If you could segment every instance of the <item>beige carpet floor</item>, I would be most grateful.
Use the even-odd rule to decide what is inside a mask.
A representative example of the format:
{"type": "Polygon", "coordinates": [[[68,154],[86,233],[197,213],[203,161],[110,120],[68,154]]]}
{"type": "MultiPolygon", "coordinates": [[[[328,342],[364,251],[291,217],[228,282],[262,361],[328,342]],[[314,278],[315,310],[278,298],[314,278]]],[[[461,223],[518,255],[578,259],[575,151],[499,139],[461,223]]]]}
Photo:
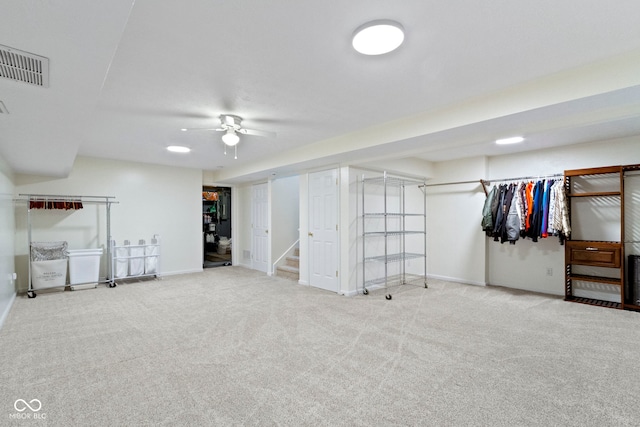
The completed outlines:
{"type": "Polygon", "coordinates": [[[431,281],[428,289],[406,286],[394,292],[391,302],[375,292],[367,296],[344,297],[238,267],[224,267],[193,274],[80,291],[40,293],[35,300],[19,295],[0,333],[0,425],[101,426],[230,426],[234,425],[349,426],[423,425],[427,426],[640,426],[640,314],[564,302],[559,298],[497,288],[431,281]]]}

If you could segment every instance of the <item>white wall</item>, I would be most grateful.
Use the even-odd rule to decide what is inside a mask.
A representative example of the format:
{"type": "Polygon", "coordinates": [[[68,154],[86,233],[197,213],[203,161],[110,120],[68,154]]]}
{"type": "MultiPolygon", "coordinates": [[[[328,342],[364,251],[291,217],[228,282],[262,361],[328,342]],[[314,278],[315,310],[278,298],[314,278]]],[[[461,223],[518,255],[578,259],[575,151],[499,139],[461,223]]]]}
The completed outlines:
{"type": "MultiPolygon", "coordinates": [[[[78,157],[68,178],[52,178],[29,176],[16,176],[15,193],[104,196],[114,196],[119,203],[113,205],[111,213],[111,235],[119,243],[126,239],[136,242],[140,239],[149,240],[155,234],[161,234],[161,274],[175,274],[202,271],[201,195],[202,187],[202,174],[201,170],[127,162],[78,157]]],[[[69,240],[69,248],[94,247],[106,244],[106,236],[104,228],[104,211],[87,205],[86,209],[77,212],[53,211],[32,212],[38,217],[31,240],[69,240]],[[100,226],[98,233],[93,227],[100,226]]],[[[19,270],[19,290],[27,290],[27,268],[28,240],[26,233],[26,204],[16,207],[16,266],[19,270]]]]}
{"type": "Polygon", "coordinates": [[[15,231],[13,198],[14,194],[13,173],[6,163],[4,159],[0,156],[0,328],[8,314],[16,294],[15,285],[13,279],[13,273],[15,272],[14,257],[14,241],[15,231]]]}
{"type": "Polygon", "coordinates": [[[270,228],[271,240],[271,250],[273,263],[299,238],[299,187],[300,178],[296,176],[283,178],[274,179],[270,182],[271,188],[270,194],[271,224],[270,228]]]}
{"type": "Polygon", "coordinates": [[[240,186],[235,188],[235,192],[233,200],[235,212],[238,214],[238,220],[233,223],[233,242],[232,246],[233,254],[233,264],[251,268],[251,226],[252,186],[250,185],[240,186]]]}
{"type": "Polygon", "coordinates": [[[485,269],[485,238],[480,226],[481,212],[485,197],[479,180],[486,176],[487,160],[484,156],[453,161],[435,163],[433,169],[433,179],[427,181],[427,276],[448,280],[480,285],[486,284],[485,269]],[[434,186],[431,185],[461,181],[476,181],[478,183],[434,186]]]}
{"type": "MultiPolygon", "coordinates": [[[[564,246],[559,245],[558,238],[541,239],[538,243],[520,239],[515,245],[503,244],[487,240],[489,284],[498,285],[564,296],[564,246]],[[548,276],[546,271],[552,268],[552,275],[548,276]]],[[[488,178],[497,178],[541,175],[565,172],[563,170],[640,163],[640,137],[568,146],[559,148],[490,158],[488,178]]],[[[481,208],[477,212],[477,223],[479,224],[481,216],[481,208]]]]}

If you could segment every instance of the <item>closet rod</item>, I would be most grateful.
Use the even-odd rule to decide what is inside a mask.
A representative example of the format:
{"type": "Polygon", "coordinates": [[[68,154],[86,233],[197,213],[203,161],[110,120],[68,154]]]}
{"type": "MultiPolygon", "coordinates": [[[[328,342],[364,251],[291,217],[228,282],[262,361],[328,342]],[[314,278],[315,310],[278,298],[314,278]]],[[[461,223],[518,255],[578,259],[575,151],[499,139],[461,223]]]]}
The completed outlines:
{"type": "Polygon", "coordinates": [[[509,178],[496,178],[488,180],[480,180],[485,185],[490,185],[494,181],[516,181],[527,180],[542,179],[558,177],[562,177],[565,175],[562,173],[557,173],[553,174],[548,174],[532,176],[513,177],[509,178]]]}
{"type": "MultiPolygon", "coordinates": [[[[452,185],[463,184],[478,183],[479,181],[477,180],[473,180],[469,181],[465,181],[447,182],[442,183],[428,184],[421,185],[418,187],[431,187],[435,186],[452,185]]],[[[480,180],[481,183],[483,181],[481,180],[480,180]]]]}
{"type": "Polygon", "coordinates": [[[498,181],[496,182],[505,181],[513,181],[534,180],[545,179],[549,178],[562,177],[565,175],[562,173],[557,173],[553,174],[548,174],[532,176],[513,177],[487,180],[480,180],[484,192],[487,197],[488,193],[486,187],[491,184],[492,181],[498,181]]]}
{"type": "Polygon", "coordinates": [[[562,177],[565,175],[562,173],[557,173],[555,174],[551,174],[532,176],[515,177],[485,180],[486,179],[463,181],[456,181],[439,183],[429,184],[420,185],[419,187],[430,187],[447,185],[470,184],[479,182],[482,186],[486,196],[487,195],[486,186],[491,184],[492,181],[507,181],[526,180],[557,177],[562,177]]]}
{"type": "Polygon", "coordinates": [[[119,202],[110,199],[115,199],[115,196],[80,196],[58,195],[29,194],[19,194],[20,197],[26,197],[23,199],[14,199],[15,202],[42,201],[51,202],[81,202],[87,204],[119,204],[119,202]],[[92,200],[86,200],[88,199],[94,199],[92,200]]]}
{"type": "Polygon", "coordinates": [[[558,173],[556,174],[550,174],[531,176],[516,177],[506,178],[492,179],[484,180],[486,179],[463,181],[456,181],[439,183],[429,184],[420,185],[420,187],[428,187],[448,185],[468,184],[480,182],[482,184],[489,185],[493,181],[509,181],[524,180],[545,178],[560,177],[565,175],[562,173],[558,173]]]}
{"type": "Polygon", "coordinates": [[[19,196],[24,197],[30,197],[28,198],[34,197],[52,199],[52,198],[65,200],[70,199],[75,199],[75,200],[84,198],[103,199],[114,199],[116,196],[94,196],[66,195],[62,195],[40,194],[19,194],[19,196]]]}

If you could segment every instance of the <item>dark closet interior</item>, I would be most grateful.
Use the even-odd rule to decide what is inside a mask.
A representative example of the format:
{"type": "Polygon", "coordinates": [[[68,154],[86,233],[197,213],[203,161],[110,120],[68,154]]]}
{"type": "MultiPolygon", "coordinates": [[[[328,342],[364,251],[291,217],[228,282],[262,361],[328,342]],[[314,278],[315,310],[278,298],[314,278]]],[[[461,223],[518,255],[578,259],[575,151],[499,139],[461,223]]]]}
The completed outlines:
{"type": "Polygon", "coordinates": [[[206,268],[232,265],[231,246],[231,188],[225,187],[212,187],[204,186],[202,194],[202,216],[203,238],[203,267],[206,268]]]}

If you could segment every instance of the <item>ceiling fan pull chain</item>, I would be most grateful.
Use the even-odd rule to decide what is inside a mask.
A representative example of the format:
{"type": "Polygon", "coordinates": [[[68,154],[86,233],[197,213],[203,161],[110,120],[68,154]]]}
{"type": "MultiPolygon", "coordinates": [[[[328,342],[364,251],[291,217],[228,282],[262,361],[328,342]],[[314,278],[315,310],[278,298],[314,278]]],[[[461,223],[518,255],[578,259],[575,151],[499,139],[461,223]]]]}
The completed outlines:
{"type": "Polygon", "coordinates": [[[237,159],[237,145],[235,145],[234,148],[235,148],[235,152],[234,159],[237,159]]]}

